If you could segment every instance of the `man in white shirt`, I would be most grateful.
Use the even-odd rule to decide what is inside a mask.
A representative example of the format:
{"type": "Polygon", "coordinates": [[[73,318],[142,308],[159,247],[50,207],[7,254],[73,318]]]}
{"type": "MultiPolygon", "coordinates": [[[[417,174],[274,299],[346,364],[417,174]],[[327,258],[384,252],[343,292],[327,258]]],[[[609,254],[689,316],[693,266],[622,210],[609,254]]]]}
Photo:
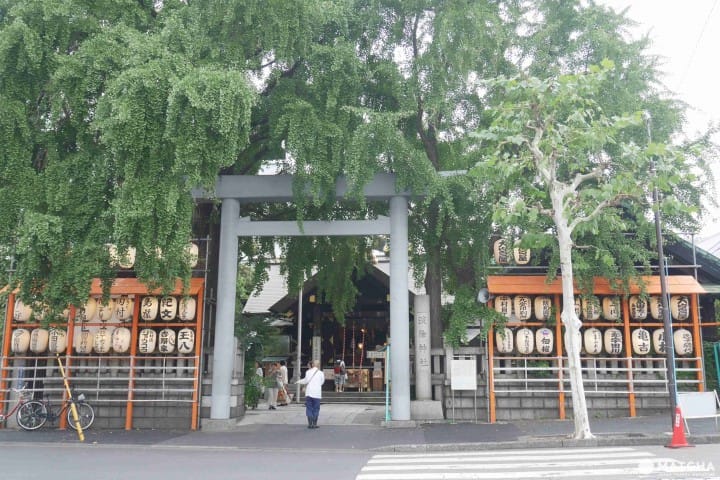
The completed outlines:
{"type": "Polygon", "coordinates": [[[320,364],[319,360],[313,360],[311,369],[306,370],[305,377],[297,382],[298,384],[307,385],[305,402],[306,408],[306,415],[308,419],[308,428],[313,429],[318,428],[317,422],[319,417],[320,403],[322,396],[322,389],[325,379],[323,371],[319,368],[320,364]]]}

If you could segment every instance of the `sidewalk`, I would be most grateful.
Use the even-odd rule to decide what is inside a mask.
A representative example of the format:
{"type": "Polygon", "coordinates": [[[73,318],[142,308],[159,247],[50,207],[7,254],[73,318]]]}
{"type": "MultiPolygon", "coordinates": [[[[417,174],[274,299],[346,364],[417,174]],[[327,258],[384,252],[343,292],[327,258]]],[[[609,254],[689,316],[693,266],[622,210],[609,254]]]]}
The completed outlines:
{"type": "MultiPolygon", "coordinates": [[[[319,430],[307,430],[303,405],[293,404],[272,410],[261,404],[257,410],[251,410],[230,430],[221,432],[149,430],[87,430],[85,444],[80,444],[75,432],[47,428],[33,432],[0,429],[0,445],[6,442],[35,444],[75,444],[96,447],[113,446],[165,448],[248,449],[288,449],[390,451],[431,451],[558,447],[565,446],[597,446],[668,445],[671,437],[671,415],[633,418],[591,419],[591,430],[597,438],[581,442],[570,440],[573,425],[571,420],[522,421],[509,423],[452,423],[448,421],[423,424],[407,428],[389,428],[381,425],[385,418],[385,411],[383,406],[327,404],[321,406],[319,430]]],[[[720,443],[720,434],[713,419],[691,420],[690,427],[693,435],[687,435],[689,444],[720,443]]]]}

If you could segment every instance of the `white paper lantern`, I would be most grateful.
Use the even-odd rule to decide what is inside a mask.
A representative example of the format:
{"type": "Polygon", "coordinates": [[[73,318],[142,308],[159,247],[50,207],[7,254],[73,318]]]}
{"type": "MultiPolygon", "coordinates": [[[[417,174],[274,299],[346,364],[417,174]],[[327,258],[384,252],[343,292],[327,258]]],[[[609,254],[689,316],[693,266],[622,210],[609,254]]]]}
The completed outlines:
{"type": "Polygon", "coordinates": [[[517,319],[521,321],[525,321],[530,319],[532,315],[532,305],[530,296],[520,295],[515,295],[513,303],[514,311],[517,319]]]}
{"type": "Polygon", "coordinates": [[[30,344],[31,334],[27,329],[22,328],[18,328],[12,332],[11,341],[11,352],[18,354],[23,354],[27,353],[30,344]]]}
{"type": "Polygon", "coordinates": [[[184,354],[188,354],[192,352],[194,348],[195,334],[193,330],[189,328],[184,328],[178,331],[176,341],[177,349],[179,353],[184,354]]]}
{"type": "Polygon", "coordinates": [[[106,302],[104,304],[100,298],[98,304],[98,308],[97,312],[99,320],[103,322],[110,320],[113,315],[115,307],[115,300],[111,298],[106,302]]]}
{"type": "Polygon", "coordinates": [[[67,334],[65,330],[54,328],[49,329],[48,351],[52,354],[57,354],[64,353],[67,347],[67,334]]]}
{"type": "Polygon", "coordinates": [[[618,329],[614,328],[610,328],[604,331],[603,337],[605,352],[611,355],[621,355],[623,348],[623,339],[622,332],[618,329]]]}
{"type": "Polygon", "coordinates": [[[513,254],[514,260],[517,265],[526,265],[530,262],[531,258],[531,250],[526,248],[521,248],[517,246],[513,249],[513,254]]]}
{"type": "Polygon", "coordinates": [[[603,317],[607,320],[612,321],[616,321],[620,319],[621,315],[620,298],[616,296],[609,296],[603,298],[603,317]]]}
{"type": "Polygon", "coordinates": [[[534,299],[534,311],[536,319],[540,321],[545,321],[549,319],[551,315],[552,307],[552,298],[545,296],[539,296],[534,299]]]}
{"type": "Polygon", "coordinates": [[[112,335],[114,328],[112,327],[108,328],[106,327],[102,327],[95,333],[94,337],[93,348],[96,353],[101,354],[105,354],[109,352],[112,345],[112,335]]]}
{"type": "Polygon", "coordinates": [[[673,335],[674,347],[676,354],[680,356],[689,355],[693,354],[693,342],[692,333],[686,329],[681,328],[676,330],[673,335]]]}
{"type": "Polygon", "coordinates": [[[176,297],[170,296],[165,296],[161,298],[159,308],[160,321],[169,322],[175,320],[177,315],[177,301],[176,297]]]}
{"type": "Polygon", "coordinates": [[[118,327],[112,332],[111,341],[112,346],[112,350],[117,353],[126,353],[130,350],[131,338],[131,332],[128,328],[122,327],[118,327]]]}
{"type": "Polygon", "coordinates": [[[664,329],[660,328],[652,331],[652,341],[654,350],[656,353],[664,355],[666,353],[666,349],[665,334],[664,329]]]}
{"type": "Polygon", "coordinates": [[[195,318],[197,303],[196,299],[193,297],[184,297],[179,300],[178,306],[178,318],[182,321],[191,321],[195,318]]]}
{"type": "Polygon", "coordinates": [[[588,355],[597,355],[601,353],[603,348],[603,338],[602,333],[599,329],[595,328],[588,328],[583,332],[584,346],[585,350],[588,355]]]}
{"type": "Polygon", "coordinates": [[[651,317],[655,320],[662,320],[663,318],[662,302],[662,298],[658,296],[651,296],[649,299],[649,310],[651,317]]]}
{"type": "Polygon", "coordinates": [[[48,346],[49,338],[49,334],[48,330],[41,328],[32,329],[29,348],[31,352],[39,354],[39,353],[43,353],[47,350],[48,346]]]}
{"type": "Polygon", "coordinates": [[[118,255],[118,259],[117,264],[123,269],[129,269],[133,268],[136,258],[136,249],[133,247],[129,247],[125,253],[118,255]]]}
{"type": "Polygon", "coordinates": [[[15,301],[13,316],[13,320],[18,323],[24,323],[30,321],[32,314],[32,309],[30,306],[26,305],[19,299],[15,301]]]}
{"type": "Polygon", "coordinates": [[[672,317],[676,320],[680,321],[684,321],[688,319],[690,315],[690,302],[688,297],[684,296],[672,296],[670,300],[670,309],[672,317]]]}
{"type": "Polygon", "coordinates": [[[543,327],[538,329],[535,334],[535,346],[538,353],[546,355],[549,355],[553,353],[554,341],[554,336],[552,331],[548,328],[543,327]]]}
{"type": "Polygon", "coordinates": [[[533,353],[534,349],[534,333],[530,329],[526,328],[521,328],[516,331],[516,345],[518,353],[524,355],[528,355],[533,353]]]}
{"type": "Polygon", "coordinates": [[[160,330],[158,337],[158,349],[159,353],[165,354],[169,354],[175,352],[176,338],[176,333],[171,329],[168,328],[160,330]]]}
{"type": "Polygon", "coordinates": [[[153,296],[147,296],[142,298],[140,308],[140,315],[142,319],[146,321],[150,321],[155,320],[158,314],[159,306],[159,301],[157,297],[153,296]]]}
{"type": "Polygon", "coordinates": [[[139,332],[138,339],[138,349],[139,353],[143,354],[147,354],[151,353],[155,350],[157,335],[155,331],[151,329],[143,329],[139,332]]]}
{"type": "Polygon", "coordinates": [[[188,262],[191,269],[196,267],[199,259],[199,249],[198,245],[194,243],[190,243],[190,244],[186,246],[185,252],[188,259],[188,262]]]}
{"type": "Polygon", "coordinates": [[[508,249],[506,243],[504,239],[499,239],[494,242],[494,248],[493,246],[494,254],[494,258],[496,263],[501,265],[505,265],[509,264],[509,260],[508,249]]]}
{"type": "Polygon", "coordinates": [[[579,317],[577,318],[582,318],[582,307],[581,298],[575,295],[574,300],[574,308],[575,314],[579,317]]]}
{"type": "Polygon", "coordinates": [[[497,329],[495,336],[497,351],[504,354],[511,353],[513,350],[513,333],[509,328],[505,327],[506,328],[497,329]]]}
{"type": "Polygon", "coordinates": [[[119,296],[115,301],[115,315],[116,319],[124,322],[129,320],[132,318],[134,306],[134,301],[132,297],[126,296],[119,296]]]}
{"type": "Polygon", "coordinates": [[[639,355],[645,355],[651,352],[651,337],[649,331],[643,328],[638,328],[633,330],[631,334],[631,338],[633,349],[634,354],[639,355]]]}
{"type": "Polygon", "coordinates": [[[501,295],[494,298],[494,307],[497,312],[503,314],[505,317],[510,318],[512,311],[512,300],[510,296],[501,295]]]}
{"type": "Polygon", "coordinates": [[[599,320],[601,311],[600,307],[600,303],[598,298],[594,296],[591,296],[586,298],[582,298],[582,315],[584,320],[591,321],[599,320]]]}
{"type": "Polygon", "coordinates": [[[648,307],[647,303],[644,299],[636,295],[629,298],[629,305],[630,315],[631,319],[636,320],[646,320],[648,312],[648,307]]]}
{"type": "Polygon", "coordinates": [[[90,297],[83,306],[76,309],[76,321],[81,322],[87,322],[91,321],[94,317],[96,313],[97,307],[97,303],[96,298],[90,297]]]}
{"type": "Polygon", "coordinates": [[[91,353],[94,345],[94,335],[93,331],[85,329],[84,330],[79,327],[75,329],[73,342],[76,353],[83,354],[87,354],[91,353]]]}

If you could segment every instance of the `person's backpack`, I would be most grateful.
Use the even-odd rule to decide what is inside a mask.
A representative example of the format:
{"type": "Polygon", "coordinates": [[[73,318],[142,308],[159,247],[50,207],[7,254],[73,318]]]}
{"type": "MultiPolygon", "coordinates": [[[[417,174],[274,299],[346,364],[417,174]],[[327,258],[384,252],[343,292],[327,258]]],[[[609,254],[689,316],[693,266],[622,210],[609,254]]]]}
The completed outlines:
{"type": "Polygon", "coordinates": [[[341,366],[339,364],[336,364],[335,368],[334,366],[334,372],[335,374],[339,374],[343,373],[341,366]]]}

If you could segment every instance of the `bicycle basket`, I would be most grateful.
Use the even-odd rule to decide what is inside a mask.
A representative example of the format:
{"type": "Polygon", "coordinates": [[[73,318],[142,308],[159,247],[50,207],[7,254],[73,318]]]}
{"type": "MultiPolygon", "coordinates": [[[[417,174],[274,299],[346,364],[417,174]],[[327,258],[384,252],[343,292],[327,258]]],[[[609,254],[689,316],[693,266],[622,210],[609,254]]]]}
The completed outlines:
{"type": "Polygon", "coordinates": [[[23,402],[27,402],[33,399],[33,390],[28,389],[24,389],[19,392],[19,399],[23,402]]]}

